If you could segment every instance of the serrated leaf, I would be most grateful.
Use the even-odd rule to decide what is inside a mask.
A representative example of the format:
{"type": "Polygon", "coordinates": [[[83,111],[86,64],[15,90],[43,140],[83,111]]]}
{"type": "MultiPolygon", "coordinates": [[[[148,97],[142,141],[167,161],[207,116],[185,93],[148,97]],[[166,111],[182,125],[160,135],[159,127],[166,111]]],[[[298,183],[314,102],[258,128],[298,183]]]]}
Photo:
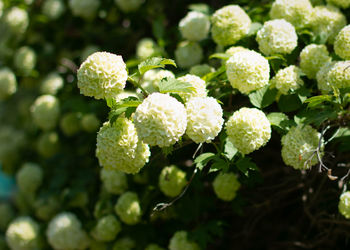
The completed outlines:
{"type": "Polygon", "coordinates": [[[277,130],[279,132],[283,134],[287,132],[288,131],[290,127],[295,126],[296,124],[293,120],[289,120],[288,116],[283,113],[277,112],[273,112],[269,114],[268,113],[267,117],[270,122],[271,126],[277,130]]]}
{"type": "Polygon", "coordinates": [[[195,164],[196,162],[196,167],[200,169],[201,170],[207,165],[209,161],[215,158],[217,156],[213,153],[209,152],[208,153],[204,153],[198,156],[194,161],[195,164]]]}
{"type": "Polygon", "coordinates": [[[227,159],[232,160],[234,156],[235,156],[238,151],[234,146],[232,142],[227,138],[225,140],[224,150],[224,154],[227,159]]]}
{"type": "Polygon", "coordinates": [[[294,111],[298,109],[302,106],[302,102],[301,102],[299,97],[297,94],[294,94],[290,95],[281,95],[281,96],[278,102],[278,106],[281,112],[290,112],[294,111]]]}
{"type": "Polygon", "coordinates": [[[214,72],[209,73],[205,75],[202,79],[207,82],[208,82],[217,77],[225,72],[226,72],[226,66],[225,64],[223,65],[218,69],[214,72]]]}
{"type": "Polygon", "coordinates": [[[210,167],[209,172],[215,172],[220,170],[227,171],[229,167],[229,163],[226,161],[220,158],[213,158],[214,162],[210,167]]]}
{"type": "Polygon", "coordinates": [[[266,86],[262,88],[249,94],[249,99],[252,104],[256,107],[260,108],[261,109],[266,107],[273,103],[275,101],[278,91],[276,88],[271,89],[270,86],[266,86]]]}
{"type": "Polygon", "coordinates": [[[251,161],[251,158],[247,157],[239,159],[236,163],[237,168],[246,176],[249,177],[249,170],[256,171],[258,171],[259,170],[257,166],[254,162],[251,161]]]}
{"type": "Polygon", "coordinates": [[[231,55],[224,53],[215,53],[211,55],[210,54],[209,59],[218,58],[216,59],[228,60],[231,56],[231,55]]]}
{"type": "Polygon", "coordinates": [[[189,83],[180,81],[174,78],[164,78],[159,84],[159,92],[162,93],[170,93],[191,92],[195,90],[193,86],[189,83]]]}
{"type": "Polygon", "coordinates": [[[147,59],[139,64],[138,67],[138,69],[141,75],[142,75],[149,70],[157,68],[164,68],[166,64],[167,65],[172,65],[176,67],[176,64],[174,60],[165,58],[157,57],[154,57],[147,59]]]}
{"type": "Polygon", "coordinates": [[[306,103],[308,103],[308,108],[310,108],[311,109],[316,107],[325,102],[331,102],[332,100],[332,96],[328,95],[320,95],[318,96],[314,96],[304,101],[306,103]]]}

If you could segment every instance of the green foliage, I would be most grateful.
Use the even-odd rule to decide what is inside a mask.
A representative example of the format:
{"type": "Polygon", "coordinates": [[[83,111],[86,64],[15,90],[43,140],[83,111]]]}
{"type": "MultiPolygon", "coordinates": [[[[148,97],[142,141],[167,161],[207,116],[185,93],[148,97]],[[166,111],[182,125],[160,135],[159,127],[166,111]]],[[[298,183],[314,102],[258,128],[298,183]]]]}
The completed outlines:
{"type": "Polygon", "coordinates": [[[167,65],[173,65],[175,68],[176,66],[175,60],[158,57],[153,57],[148,59],[147,59],[139,64],[138,67],[139,73],[142,75],[148,71],[152,69],[159,68],[163,68],[167,65]]]}

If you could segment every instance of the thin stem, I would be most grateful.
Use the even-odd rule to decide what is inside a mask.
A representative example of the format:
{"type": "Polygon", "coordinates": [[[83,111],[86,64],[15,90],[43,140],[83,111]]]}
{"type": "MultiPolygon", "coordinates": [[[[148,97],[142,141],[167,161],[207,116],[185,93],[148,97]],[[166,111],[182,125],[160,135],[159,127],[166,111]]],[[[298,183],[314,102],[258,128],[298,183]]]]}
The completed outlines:
{"type": "Polygon", "coordinates": [[[134,78],[128,77],[128,79],[127,80],[132,83],[135,87],[140,89],[142,92],[145,98],[146,97],[150,94],[141,86],[140,81],[138,82],[133,79],[134,78]]]}

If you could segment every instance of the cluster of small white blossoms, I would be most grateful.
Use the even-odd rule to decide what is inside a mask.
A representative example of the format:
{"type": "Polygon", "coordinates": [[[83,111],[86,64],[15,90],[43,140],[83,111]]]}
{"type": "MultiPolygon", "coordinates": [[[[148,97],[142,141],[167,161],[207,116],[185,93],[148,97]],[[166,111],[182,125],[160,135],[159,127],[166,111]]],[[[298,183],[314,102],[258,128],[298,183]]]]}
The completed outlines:
{"type": "Polygon", "coordinates": [[[340,197],[338,207],[339,211],[345,218],[350,219],[350,191],[346,191],[348,192],[344,192],[340,197]]]}
{"type": "Polygon", "coordinates": [[[258,149],[266,144],[269,140],[271,136],[271,127],[270,123],[265,114],[261,111],[257,109],[253,108],[243,108],[233,113],[233,114],[226,123],[226,131],[229,139],[238,150],[240,152],[244,154],[248,154],[258,149]]]}
{"type": "Polygon", "coordinates": [[[240,6],[236,5],[229,5],[223,7],[215,12],[211,18],[212,26],[211,31],[213,40],[219,45],[224,46],[230,45],[234,44],[248,34],[251,24],[251,19],[240,6]]]}
{"type": "Polygon", "coordinates": [[[193,88],[194,89],[190,92],[180,92],[179,94],[185,103],[191,99],[189,98],[196,97],[205,97],[207,96],[207,92],[206,85],[205,81],[203,80],[199,77],[194,75],[189,74],[185,74],[187,75],[177,78],[177,80],[190,84],[193,88]]]}
{"type": "Polygon", "coordinates": [[[219,173],[214,180],[213,185],[214,191],[215,193],[218,198],[225,201],[229,201],[233,200],[236,196],[237,191],[240,187],[240,184],[235,174],[233,173],[219,173]]]}
{"type": "Polygon", "coordinates": [[[236,52],[245,51],[250,51],[250,50],[241,46],[232,46],[228,48],[225,52],[227,54],[231,56],[233,56],[236,52]]]}
{"type": "Polygon", "coordinates": [[[329,70],[334,66],[336,62],[334,61],[330,61],[332,62],[325,63],[316,74],[317,84],[318,89],[321,90],[322,93],[327,93],[333,90],[333,89],[330,85],[327,78],[329,70]]]}
{"type": "Polygon", "coordinates": [[[244,50],[235,53],[227,60],[226,65],[226,72],[228,79],[231,83],[232,87],[238,89],[241,93],[246,94],[259,89],[269,84],[270,72],[270,67],[267,59],[257,52],[250,50],[244,50]]]}
{"type": "Polygon", "coordinates": [[[30,109],[30,111],[32,115],[34,123],[40,128],[44,130],[48,130],[52,129],[56,126],[58,118],[59,118],[60,110],[60,106],[59,101],[55,96],[49,95],[42,95],[37,98],[33,104],[30,109]]]}
{"type": "Polygon", "coordinates": [[[350,59],[350,25],[347,25],[340,31],[336,37],[334,44],[334,50],[337,55],[343,59],[350,59]]]}
{"type": "Polygon", "coordinates": [[[159,55],[161,54],[161,50],[153,39],[149,38],[143,38],[137,43],[136,48],[136,56],[140,59],[144,60],[150,57],[159,55]]]}
{"type": "Polygon", "coordinates": [[[49,223],[46,232],[47,239],[51,247],[56,250],[64,250],[87,249],[89,241],[88,236],[82,228],[81,222],[79,220],[76,215],[70,212],[61,212],[54,217],[49,223]]]}
{"type": "Polygon", "coordinates": [[[187,124],[186,135],[188,135],[190,139],[197,143],[211,142],[221,131],[224,120],[222,117],[223,115],[223,111],[221,107],[218,103],[216,99],[212,97],[192,97],[186,104],[187,120],[187,124]]]}
{"type": "Polygon", "coordinates": [[[304,83],[304,82],[301,78],[301,76],[302,72],[300,68],[294,65],[291,65],[287,67],[279,70],[274,77],[270,80],[271,85],[275,87],[281,93],[285,95],[286,95],[290,92],[293,92],[300,88],[304,83]]]}
{"type": "Polygon", "coordinates": [[[256,39],[259,45],[259,49],[262,53],[266,55],[281,54],[290,54],[294,50],[297,45],[297,41],[298,37],[295,30],[294,26],[288,22],[283,19],[274,19],[276,20],[271,20],[264,23],[263,27],[259,30],[257,34],[256,39]]]}
{"type": "Polygon", "coordinates": [[[135,174],[147,163],[150,155],[150,151],[148,145],[142,142],[137,134],[134,124],[127,118],[119,117],[115,123],[105,122],[97,134],[96,154],[100,165],[108,169],[113,169],[135,174]]]}
{"type": "Polygon", "coordinates": [[[194,242],[189,240],[188,237],[187,232],[185,231],[177,231],[172,237],[170,240],[169,247],[168,245],[169,250],[184,250],[182,249],[191,250],[200,250],[200,247],[194,242]]]}
{"type": "Polygon", "coordinates": [[[340,88],[345,88],[350,87],[350,72],[348,68],[350,64],[350,60],[346,61],[339,61],[334,64],[329,70],[326,76],[326,79],[328,83],[331,87],[340,88]]]}
{"type": "Polygon", "coordinates": [[[140,7],[144,2],[146,0],[114,0],[115,4],[124,12],[126,13],[135,11],[140,8],[140,7]]]}
{"type": "Polygon", "coordinates": [[[137,108],[134,114],[134,122],[139,138],[143,141],[151,146],[167,147],[176,143],[185,132],[187,124],[186,110],[184,105],[169,95],[158,93],[153,93],[146,98],[137,108]]]}
{"type": "Polygon", "coordinates": [[[129,225],[133,225],[139,223],[140,220],[142,215],[142,212],[140,204],[137,193],[129,191],[123,194],[119,197],[117,202],[114,208],[117,215],[118,215],[122,222],[129,225]]]}
{"type": "Polygon", "coordinates": [[[65,10],[65,6],[62,0],[47,0],[43,3],[42,8],[42,13],[48,17],[49,19],[54,20],[58,18],[63,14],[65,10]]]}
{"type": "Polygon", "coordinates": [[[100,1],[98,0],[83,0],[85,1],[77,0],[69,0],[69,6],[73,14],[73,15],[87,19],[90,19],[94,17],[100,4],[100,1]]]}
{"type": "Polygon", "coordinates": [[[172,166],[167,166],[163,168],[159,176],[159,187],[162,192],[167,196],[172,197],[174,197],[180,194],[183,189],[186,185],[187,182],[186,177],[186,173],[174,165],[170,165],[172,166]]]}
{"type": "Polygon", "coordinates": [[[144,75],[142,81],[142,87],[149,93],[157,92],[158,91],[159,83],[160,83],[162,79],[166,78],[170,79],[171,78],[175,78],[175,76],[172,72],[168,70],[158,69],[154,69],[147,71],[144,75]]]}
{"type": "Polygon", "coordinates": [[[26,163],[22,165],[22,167],[17,171],[16,175],[16,179],[17,185],[19,189],[22,193],[29,194],[34,194],[40,186],[42,184],[43,178],[43,172],[41,168],[38,164],[32,163],[26,163]]]}
{"type": "Polygon", "coordinates": [[[28,216],[19,216],[15,220],[11,222],[6,231],[6,241],[8,245],[11,249],[21,250],[32,249],[40,249],[39,244],[39,224],[30,217],[28,216]]]}
{"type": "Polygon", "coordinates": [[[275,0],[272,5],[269,13],[272,20],[273,19],[284,19],[296,27],[304,27],[310,24],[312,17],[313,9],[312,5],[309,0],[292,0],[294,1],[286,0],[275,0]]]}
{"type": "MultiPolygon", "coordinates": [[[[283,161],[286,165],[291,166],[296,169],[308,169],[312,166],[318,163],[317,153],[315,153],[319,144],[320,137],[320,133],[319,133],[309,125],[304,126],[299,124],[297,127],[293,127],[289,130],[287,134],[283,136],[281,140],[282,146],[282,150],[281,152],[283,161]]],[[[321,154],[322,152],[323,146],[321,146],[321,154]]]]}
{"type": "Polygon", "coordinates": [[[7,11],[4,15],[2,21],[3,19],[4,26],[8,28],[11,33],[20,35],[24,33],[26,31],[29,24],[29,20],[28,13],[24,10],[20,8],[16,7],[13,7],[7,11]]]}
{"type": "Polygon", "coordinates": [[[0,101],[7,99],[10,96],[14,94],[17,90],[17,82],[15,74],[8,68],[4,68],[0,69],[0,101]]]}
{"type": "Polygon", "coordinates": [[[86,96],[91,96],[97,99],[108,98],[113,98],[124,89],[128,75],[125,64],[121,56],[106,52],[96,52],[88,57],[81,65],[77,72],[78,82],[78,86],[80,89],[80,93],[86,96]]]}
{"type": "Polygon", "coordinates": [[[201,47],[197,42],[184,41],[180,43],[175,51],[175,60],[178,66],[182,68],[189,68],[200,63],[202,61],[203,57],[203,51],[201,47]]]}
{"type": "Polygon", "coordinates": [[[100,171],[100,177],[104,187],[107,191],[108,192],[114,194],[121,194],[125,192],[127,190],[128,186],[127,177],[125,173],[117,170],[109,169],[102,168],[100,171]]]}
{"type": "Polygon", "coordinates": [[[317,72],[321,69],[321,67],[332,60],[330,56],[326,46],[322,44],[321,45],[315,44],[310,44],[303,48],[303,49],[300,54],[300,67],[309,79],[315,79],[316,77],[317,72]]]}
{"type": "Polygon", "coordinates": [[[46,76],[41,83],[40,90],[41,94],[43,94],[56,95],[58,91],[62,88],[64,84],[64,80],[63,79],[58,73],[54,72],[46,76]]]}
{"type": "Polygon", "coordinates": [[[191,41],[200,41],[206,38],[207,38],[210,28],[210,21],[208,16],[200,12],[195,11],[191,11],[187,13],[187,14],[184,18],[180,20],[179,25],[179,29],[183,38],[184,38],[191,41]]]}
{"type": "Polygon", "coordinates": [[[106,242],[108,242],[114,240],[115,238],[121,230],[122,229],[121,224],[114,215],[110,214],[103,217],[99,219],[97,223],[93,229],[91,233],[94,238],[99,241],[106,242]]]}

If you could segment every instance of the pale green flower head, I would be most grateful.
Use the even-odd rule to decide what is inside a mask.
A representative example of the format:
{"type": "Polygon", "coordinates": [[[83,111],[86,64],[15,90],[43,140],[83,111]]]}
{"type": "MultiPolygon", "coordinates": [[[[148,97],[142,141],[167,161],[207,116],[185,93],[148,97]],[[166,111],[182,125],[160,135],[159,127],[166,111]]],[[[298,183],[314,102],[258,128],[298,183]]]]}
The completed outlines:
{"type": "Polygon", "coordinates": [[[30,111],[32,115],[34,123],[40,128],[47,131],[53,129],[56,125],[59,117],[60,111],[60,105],[59,101],[55,96],[49,95],[40,95],[35,101],[32,105],[30,109],[30,111]]]}
{"type": "Polygon", "coordinates": [[[337,55],[343,59],[350,59],[350,25],[347,25],[340,31],[336,37],[334,44],[334,50],[337,55]]]}
{"type": "Polygon", "coordinates": [[[149,38],[143,38],[137,43],[136,48],[136,55],[139,59],[144,60],[148,58],[153,56],[157,56],[161,55],[161,50],[157,44],[153,39],[149,38]]]}
{"type": "Polygon", "coordinates": [[[232,56],[237,52],[244,51],[248,51],[250,50],[241,46],[232,46],[228,48],[225,52],[227,54],[231,56],[232,56]]]}
{"type": "Polygon", "coordinates": [[[187,14],[184,18],[180,20],[179,25],[179,29],[183,38],[184,38],[191,41],[200,41],[208,37],[208,35],[210,27],[210,21],[208,16],[200,12],[195,11],[191,11],[187,13],[187,14]]]}
{"type": "Polygon", "coordinates": [[[180,43],[175,51],[175,57],[176,63],[179,67],[184,68],[189,68],[201,62],[203,58],[203,51],[200,45],[196,42],[191,42],[185,41],[180,43]]]}
{"type": "Polygon", "coordinates": [[[29,24],[29,18],[28,13],[24,10],[20,8],[16,7],[13,7],[6,12],[5,12],[3,17],[3,21],[5,25],[10,31],[11,33],[19,35],[23,34],[26,31],[29,24]]]}
{"type": "Polygon", "coordinates": [[[291,65],[287,67],[279,70],[276,74],[271,80],[271,85],[277,89],[281,93],[285,95],[289,94],[294,92],[302,86],[304,85],[304,81],[301,78],[302,72],[300,68],[294,65],[291,65]]]}
{"type": "Polygon", "coordinates": [[[106,242],[113,241],[121,230],[122,229],[121,224],[114,215],[110,214],[103,217],[99,219],[96,225],[93,229],[91,233],[94,238],[99,241],[106,242]]]}
{"type": "Polygon", "coordinates": [[[133,12],[139,9],[140,7],[144,2],[144,0],[114,0],[115,4],[124,12],[126,13],[133,12]]]}
{"type": "Polygon", "coordinates": [[[241,7],[237,5],[227,5],[216,11],[213,15],[211,19],[212,26],[211,31],[213,40],[219,45],[223,46],[232,45],[234,44],[248,34],[251,24],[251,19],[241,7]]]}
{"type": "Polygon", "coordinates": [[[18,71],[24,74],[28,75],[34,69],[36,64],[37,58],[35,51],[31,48],[27,46],[23,46],[17,50],[14,56],[14,65],[18,71]]]}
{"type": "Polygon", "coordinates": [[[81,114],[76,112],[70,112],[65,114],[64,114],[60,120],[60,129],[62,130],[63,134],[69,137],[70,136],[72,136],[78,133],[81,129],[81,114]]]}
{"type": "Polygon", "coordinates": [[[129,225],[134,225],[140,222],[142,214],[140,203],[138,198],[137,193],[129,191],[120,196],[114,208],[117,215],[118,215],[122,222],[129,225]]]}
{"type": "Polygon", "coordinates": [[[65,6],[62,0],[45,0],[42,6],[42,10],[43,14],[47,16],[49,19],[53,20],[57,19],[63,14],[65,10],[65,6]]]}
{"type": "Polygon", "coordinates": [[[104,169],[103,167],[100,171],[100,178],[107,192],[114,194],[121,194],[125,192],[127,190],[128,186],[127,177],[125,173],[117,170],[109,169],[104,169]]]}
{"type": "Polygon", "coordinates": [[[336,63],[336,61],[330,61],[332,62],[325,63],[316,74],[317,84],[318,89],[321,90],[322,93],[326,94],[331,91],[333,90],[333,89],[328,80],[328,74],[330,70],[336,63]]]}
{"type": "Polygon", "coordinates": [[[82,17],[83,18],[87,19],[91,19],[95,16],[100,4],[100,0],[83,0],[85,1],[77,0],[69,0],[69,6],[74,16],[82,17]]]}
{"type": "Polygon", "coordinates": [[[22,165],[22,167],[17,171],[16,176],[16,181],[19,189],[22,193],[27,194],[34,194],[38,189],[42,183],[43,179],[43,172],[41,168],[38,164],[32,163],[26,163],[22,165]]]}
{"type": "Polygon", "coordinates": [[[315,79],[316,77],[317,72],[320,70],[323,65],[331,61],[332,60],[330,56],[326,46],[322,44],[323,45],[314,44],[310,44],[303,48],[303,49],[300,54],[300,67],[309,79],[315,79]]]}
{"type": "Polygon", "coordinates": [[[43,94],[56,95],[59,90],[63,88],[64,82],[63,78],[57,73],[55,72],[53,72],[51,73],[45,77],[41,84],[40,89],[41,94],[43,94]]]}
{"type": "Polygon", "coordinates": [[[168,248],[170,249],[168,250],[185,250],[183,249],[190,250],[200,250],[200,248],[198,244],[196,242],[189,240],[187,234],[189,234],[185,231],[177,231],[172,237],[170,240],[168,248]]]}
{"type": "Polygon", "coordinates": [[[342,193],[340,197],[338,207],[339,211],[346,219],[350,219],[350,191],[345,191],[347,192],[342,193]]]}
{"type": "Polygon", "coordinates": [[[101,121],[96,117],[96,115],[92,113],[88,113],[88,114],[83,115],[81,121],[81,128],[85,131],[90,133],[95,132],[99,129],[101,121]]]}
{"type": "Polygon", "coordinates": [[[1,69],[0,70],[0,101],[4,100],[13,95],[17,90],[17,82],[15,74],[8,68],[3,68],[1,69]]]}
{"type": "Polygon", "coordinates": [[[190,84],[194,89],[190,92],[180,92],[179,94],[185,103],[191,98],[194,97],[205,97],[207,96],[207,92],[206,85],[205,81],[203,80],[199,77],[194,75],[188,74],[184,75],[184,76],[177,78],[177,80],[190,84]]]}
{"type": "Polygon", "coordinates": [[[339,88],[346,88],[350,87],[350,69],[349,71],[350,60],[346,60],[348,61],[341,61],[337,62],[330,68],[326,77],[327,80],[330,87],[339,88]]]}
{"type": "Polygon", "coordinates": [[[186,173],[174,165],[172,165],[163,168],[159,176],[159,185],[160,189],[165,195],[170,197],[174,197],[178,196],[186,185],[187,182],[186,177],[186,173]]]}
{"type": "Polygon", "coordinates": [[[243,154],[248,154],[260,148],[266,144],[270,140],[271,134],[271,127],[270,123],[265,114],[261,111],[255,108],[246,108],[244,107],[239,110],[233,113],[233,114],[226,123],[226,131],[229,139],[238,150],[240,152],[243,154]]]}
{"type": "Polygon", "coordinates": [[[225,201],[232,201],[236,196],[237,191],[240,187],[240,184],[235,174],[233,173],[219,173],[214,180],[213,185],[214,191],[217,197],[222,200],[225,201]]]}

